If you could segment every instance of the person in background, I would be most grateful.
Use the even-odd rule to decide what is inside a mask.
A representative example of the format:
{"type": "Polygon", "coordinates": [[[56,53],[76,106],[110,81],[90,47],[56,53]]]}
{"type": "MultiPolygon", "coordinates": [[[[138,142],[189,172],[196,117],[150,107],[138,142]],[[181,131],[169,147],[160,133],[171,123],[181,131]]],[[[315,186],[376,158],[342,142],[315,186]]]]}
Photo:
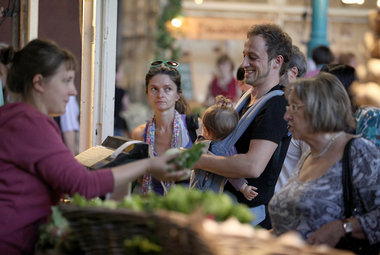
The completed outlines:
{"type": "MultiPolygon", "coordinates": [[[[254,200],[249,201],[227,183],[225,189],[237,197],[238,202],[246,204],[250,207],[251,212],[257,217],[260,227],[271,229],[270,217],[267,212],[267,205],[274,192],[274,188],[284,160],[290,140],[287,129],[287,125],[283,118],[287,102],[284,95],[271,97],[263,106],[240,138],[235,144],[238,154],[231,156],[218,156],[203,154],[200,160],[195,164],[195,168],[203,169],[230,178],[247,178],[249,186],[257,187],[257,195],[254,200]]],[[[245,71],[245,81],[253,87],[251,95],[239,113],[240,118],[255,103],[268,93],[277,90],[281,92],[284,88],[279,82],[280,76],[284,74],[291,56],[292,48],[291,38],[279,26],[272,24],[261,24],[250,27],[244,46],[242,67],[245,71]]]]}
{"type": "Polygon", "coordinates": [[[58,125],[51,117],[63,114],[70,97],[75,95],[74,77],[76,66],[76,61],[73,55],[68,51],[59,47],[53,42],[36,39],[30,42],[22,49],[13,55],[12,63],[7,78],[7,88],[20,96],[21,102],[8,103],[0,108],[0,223],[0,250],[2,254],[33,254],[38,235],[38,229],[40,225],[47,222],[51,214],[51,206],[57,204],[65,193],[71,196],[77,192],[87,198],[92,198],[110,193],[116,194],[124,192],[127,184],[143,174],[154,174],[158,179],[175,180],[181,178],[188,171],[167,172],[168,162],[176,156],[165,156],[140,160],[116,167],[93,171],[89,171],[74,158],[71,152],[62,141],[58,125]]]}
{"type": "Polygon", "coordinates": [[[356,130],[355,129],[356,134],[360,135],[364,138],[369,140],[375,144],[379,149],[380,147],[380,108],[372,106],[365,106],[363,107],[359,107],[357,111],[355,112],[356,130]]]}
{"type": "MultiPolygon", "coordinates": [[[[235,109],[233,108],[231,100],[228,99],[220,95],[216,99],[216,104],[206,109],[202,117],[202,134],[198,137],[197,142],[205,143],[208,149],[210,145],[211,140],[221,140],[228,136],[235,128],[239,120],[239,116],[235,109]]],[[[240,178],[229,178],[228,181],[233,185],[236,190],[241,192],[247,200],[251,200],[257,196],[256,188],[247,184],[247,180],[240,178]]],[[[203,182],[199,177],[199,173],[203,177],[204,170],[198,169],[192,171],[190,182],[190,188],[198,188],[204,191],[210,189],[217,193],[223,192],[225,181],[218,187],[207,187],[203,186],[203,182]]],[[[237,154],[235,146],[230,150],[230,155],[237,154]]],[[[206,170],[205,176],[205,180],[207,183],[208,174],[206,170]]]]}
{"type": "Polygon", "coordinates": [[[351,67],[356,68],[358,64],[356,58],[355,54],[351,52],[344,52],[346,53],[341,53],[338,57],[338,64],[343,64],[351,66],[351,67]]]}
{"type": "Polygon", "coordinates": [[[294,45],[292,47],[292,54],[289,62],[287,71],[280,77],[280,84],[286,86],[290,83],[296,80],[296,78],[303,77],[305,76],[307,69],[307,61],[305,56],[299,48],[298,46],[294,45]]]}
{"type": "Polygon", "coordinates": [[[231,58],[227,55],[221,55],[217,61],[217,74],[215,74],[209,86],[209,89],[205,104],[207,106],[214,105],[216,96],[221,95],[228,98],[234,102],[239,98],[238,88],[237,87],[236,80],[233,74],[234,68],[234,64],[231,58]]]}
{"type": "Polygon", "coordinates": [[[312,77],[318,74],[323,65],[333,63],[334,59],[334,56],[330,48],[326,46],[322,45],[321,45],[314,48],[311,53],[313,62],[314,62],[316,66],[315,70],[308,71],[305,75],[305,77],[312,77]]]}
{"type": "MultiPolygon", "coordinates": [[[[297,164],[302,154],[309,149],[309,147],[306,142],[292,138],[290,143],[285,161],[276,186],[276,192],[278,192],[285,184],[291,175],[297,164]]],[[[330,73],[337,77],[343,85],[349,95],[349,89],[352,83],[356,78],[355,69],[350,66],[342,64],[330,64],[322,66],[321,72],[325,72],[330,73]]],[[[349,96],[352,107],[352,111],[355,111],[355,108],[351,100],[351,95],[349,96]]],[[[354,131],[352,130],[349,132],[354,133],[354,131]]]]}
{"type": "MultiPolygon", "coordinates": [[[[288,150],[279,176],[275,188],[275,192],[278,192],[285,184],[292,173],[303,152],[304,152],[309,148],[307,144],[303,141],[292,138],[290,142],[288,150]]],[[[300,50],[297,46],[293,45],[292,48],[292,56],[291,56],[287,71],[280,77],[280,84],[287,86],[298,78],[304,77],[306,73],[307,67],[307,61],[305,56],[300,50]]]]}
{"type": "Polygon", "coordinates": [[[0,82],[1,86],[0,97],[0,105],[1,107],[7,100],[6,85],[7,74],[10,66],[10,59],[14,57],[12,56],[13,52],[13,48],[10,46],[4,43],[0,43],[0,82]]]}
{"type": "Polygon", "coordinates": [[[355,125],[352,113],[350,100],[341,82],[331,74],[321,72],[317,77],[305,79],[299,79],[289,85],[286,93],[289,103],[284,118],[288,122],[289,130],[295,139],[303,140],[310,146],[310,150],[303,154],[292,176],[283,188],[273,196],[269,204],[269,210],[274,233],[280,235],[288,231],[296,231],[310,244],[326,244],[333,247],[347,234],[360,239],[368,239],[371,245],[380,241],[380,182],[380,150],[373,144],[366,140],[347,133],[355,125]],[[358,207],[358,191],[368,212],[364,214],[358,209],[358,215],[345,220],[344,211],[342,176],[342,159],[344,148],[351,138],[355,138],[349,149],[352,168],[352,183],[355,188],[354,203],[358,207]]]}
{"type": "Polygon", "coordinates": [[[66,110],[64,114],[59,117],[60,121],[59,125],[61,130],[64,142],[68,148],[72,151],[73,155],[76,155],[78,152],[78,141],[77,137],[79,130],[80,126],[79,125],[79,116],[80,112],[78,103],[75,95],[71,96],[70,96],[69,100],[66,106],[66,110]]]}
{"type": "Polygon", "coordinates": [[[362,136],[362,137],[371,141],[375,143],[377,147],[380,147],[380,108],[370,105],[357,105],[356,102],[355,94],[352,90],[352,85],[357,79],[355,68],[349,65],[343,64],[330,64],[322,67],[321,71],[327,72],[332,74],[336,76],[342,83],[346,90],[349,96],[351,102],[352,110],[354,113],[356,124],[356,128],[351,132],[362,136]]]}
{"type": "MultiPolygon", "coordinates": [[[[188,105],[182,94],[181,81],[181,76],[179,70],[179,63],[174,61],[166,61],[158,60],[152,62],[149,70],[145,77],[146,93],[151,106],[154,111],[154,116],[150,121],[135,128],[132,133],[132,139],[143,141],[150,145],[154,156],[163,155],[169,148],[189,148],[193,145],[189,132],[190,128],[186,120],[186,116],[188,105]]],[[[142,185],[142,193],[147,194],[153,191],[162,195],[174,185],[174,182],[161,182],[155,178],[148,174],[143,176],[142,185]]]]}
{"type": "Polygon", "coordinates": [[[338,78],[343,85],[347,92],[349,96],[352,107],[352,111],[354,112],[357,110],[357,106],[354,103],[354,96],[350,89],[352,84],[357,80],[357,77],[355,68],[349,65],[345,64],[329,64],[322,66],[321,71],[322,72],[326,72],[332,74],[338,78]]]}
{"type": "Polygon", "coordinates": [[[122,136],[131,137],[127,121],[120,115],[123,111],[128,109],[129,105],[129,100],[128,91],[122,88],[122,84],[124,77],[124,65],[118,57],[116,64],[115,85],[115,94],[114,117],[114,136],[122,136]]]}
{"type": "Polygon", "coordinates": [[[251,86],[250,85],[245,83],[245,78],[244,80],[245,74],[244,68],[240,67],[239,67],[236,74],[237,84],[238,88],[241,90],[241,94],[243,94],[251,88],[251,86]]]}

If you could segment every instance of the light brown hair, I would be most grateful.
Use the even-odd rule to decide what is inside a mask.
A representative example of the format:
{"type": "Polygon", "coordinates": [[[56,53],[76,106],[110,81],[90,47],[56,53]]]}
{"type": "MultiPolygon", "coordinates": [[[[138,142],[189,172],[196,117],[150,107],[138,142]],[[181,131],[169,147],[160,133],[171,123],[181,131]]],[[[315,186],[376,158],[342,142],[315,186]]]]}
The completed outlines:
{"type": "Polygon", "coordinates": [[[312,132],[324,132],[351,131],[355,125],[349,97],[344,87],[337,77],[331,74],[322,72],[315,77],[309,78],[301,78],[290,84],[290,85],[287,89],[286,97],[292,92],[305,104],[305,117],[310,126],[312,132]]]}
{"type": "Polygon", "coordinates": [[[231,100],[228,99],[223,96],[216,96],[216,104],[213,105],[206,109],[203,115],[202,120],[204,127],[208,130],[211,135],[211,140],[219,140],[223,139],[229,135],[233,131],[237,124],[239,120],[239,116],[235,109],[233,108],[231,100]]]}

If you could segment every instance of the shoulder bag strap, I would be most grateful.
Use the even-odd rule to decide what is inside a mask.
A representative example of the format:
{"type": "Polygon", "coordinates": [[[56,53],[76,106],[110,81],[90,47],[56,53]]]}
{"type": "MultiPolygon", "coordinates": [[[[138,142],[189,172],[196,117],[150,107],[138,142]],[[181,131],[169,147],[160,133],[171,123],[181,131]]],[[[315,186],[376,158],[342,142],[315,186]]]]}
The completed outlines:
{"type": "Polygon", "coordinates": [[[342,162],[342,180],[343,190],[344,206],[344,210],[345,218],[350,218],[352,215],[352,207],[353,209],[352,200],[353,196],[352,195],[352,171],[350,161],[350,149],[353,138],[348,141],[348,142],[345,147],[342,162]]]}
{"type": "Polygon", "coordinates": [[[353,203],[353,198],[354,190],[356,194],[358,199],[359,205],[360,206],[363,213],[367,213],[367,209],[364,203],[360,193],[358,189],[354,187],[352,180],[352,170],[353,172],[351,161],[350,148],[352,143],[355,139],[356,138],[351,138],[345,147],[342,163],[343,171],[342,175],[343,187],[344,204],[345,214],[346,218],[353,216],[353,212],[354,212],[356,207],[353,203]]]}
{"type": "Polygon", "coordinates": [[[342,175],[343,190],[344,204],[345,217],[347,218],[352,217],[355,209],[356,208],[353,203],[353,198],[354,190],[357,197],[362,214],[368,212],[367,208],[358,189],[353,185],[352,180],[352,169],[350,151],[351,144],[356,138],[351,138],[347,144],[346,144],[342,161],[342,166],[343,170],[342,175]]]}

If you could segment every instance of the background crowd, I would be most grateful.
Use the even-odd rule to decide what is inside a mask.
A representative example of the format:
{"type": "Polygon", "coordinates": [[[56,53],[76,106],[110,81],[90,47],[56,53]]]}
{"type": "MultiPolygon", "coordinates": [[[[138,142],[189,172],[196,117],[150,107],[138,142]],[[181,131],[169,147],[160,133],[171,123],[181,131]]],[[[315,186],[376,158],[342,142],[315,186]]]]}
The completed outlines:
{"type": "MultiPolygon", "coordinates": [[[[236,202],[246,204],[257,219],[251,225],[258,225],[280,235],[288,231],[297,231],[309,244],[324,244],[346,248],[341,241],[348,237],[363,240],[368,248],[378,252],[380,237],[380,176],[379,107],[368,105],[359,105],[351,86],[357,78],[355,71],[355,61],[347,54],[336,58],[327,46],[316,47],[311,54],[315,69],[308,68],[308,61],[286,32],[274,24],[253,25],[248,31],[241,62],[235,79],[234,64],[227,55],[222,55],[217,62],[218,72],[212,80],[205,106],[211,106],[202,119],[190,115],[190,109],[182,94],[180,62],[168,60],[151,61],[145,80],[146,95],[153,110],[153,116],[131,132],[131,138],[149,143],[152,157],[119,166],[90,172],[74,159],[75,146],[70,150],[69,136],[60,135],[66,131],[62,122],[69,111],[68,105],[77,92],[73,83],[77,63],[71,53],[52,42],[36,39],[16,53],[10,46],[1,50],[1,73],[5,105],[0,108],[0,172],[0,249],[8,254],[32,254],[38,227],[49,218],[51,205],[56,204],[64,193],[71,195],[77,192],[89,198],[112,193],[122,198],[127,183],[139,179],[142,193],[156,192],[162,195],[174,185],[188,185],[193,188],[188,179],[178,182],[188,171],[168,172],[168,162],[176,156],[164,155],[167,150],[173,148],[190,148],[201,134],[210,141],[209,151],[198,160],[194,167],[206,173],[204,181],[214,176],[222,176],[218,192],[227,192],[236,202]],[[214,111],[226,122],[234,124],[223,131],[223,136],[216,135],[218,124],[206,120],[214,108],[226,110],[226,102],[235,102],[234,108],[228,108],[237,121],[227,121],[224,111],[214,111]],[[346,150],[349,157],[351,186],[354,191],[351,202],[355,209],[347,216],[342,178],[346,175],[343,158],[346,150]],[[227,98],[222,105],[214,99],[220,94],[227,98]],[[227,139],[233,139],[234,154],[229,146],[225,146],[227,139]],[[60,128],[52,118],[61,115],[60,128]]],[[[125,122],[121,128],[115,124],[115,134],[128,136],[125,122]]],[[[117,105],[121,107],[126,91],[118,96],[117,105]]],[[[73,119],[77,119],[78,112],[74,109],[73,119]]]]}

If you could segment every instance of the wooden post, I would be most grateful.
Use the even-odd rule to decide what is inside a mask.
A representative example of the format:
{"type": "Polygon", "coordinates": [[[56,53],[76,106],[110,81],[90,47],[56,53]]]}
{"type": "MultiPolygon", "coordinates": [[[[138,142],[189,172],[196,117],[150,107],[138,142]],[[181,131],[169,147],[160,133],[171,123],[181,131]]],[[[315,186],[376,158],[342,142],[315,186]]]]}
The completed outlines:
{"type": "Polygon", "coordinates": [[[111,0],[82,0],[82,81],[80,107],[81,111],[80,118],[80,130],[79,153],[95,145],[101,144],[107,136],[113,135],[114,115],[115,68],[116,56],[117,9],[117,1],[111,0]]]}

